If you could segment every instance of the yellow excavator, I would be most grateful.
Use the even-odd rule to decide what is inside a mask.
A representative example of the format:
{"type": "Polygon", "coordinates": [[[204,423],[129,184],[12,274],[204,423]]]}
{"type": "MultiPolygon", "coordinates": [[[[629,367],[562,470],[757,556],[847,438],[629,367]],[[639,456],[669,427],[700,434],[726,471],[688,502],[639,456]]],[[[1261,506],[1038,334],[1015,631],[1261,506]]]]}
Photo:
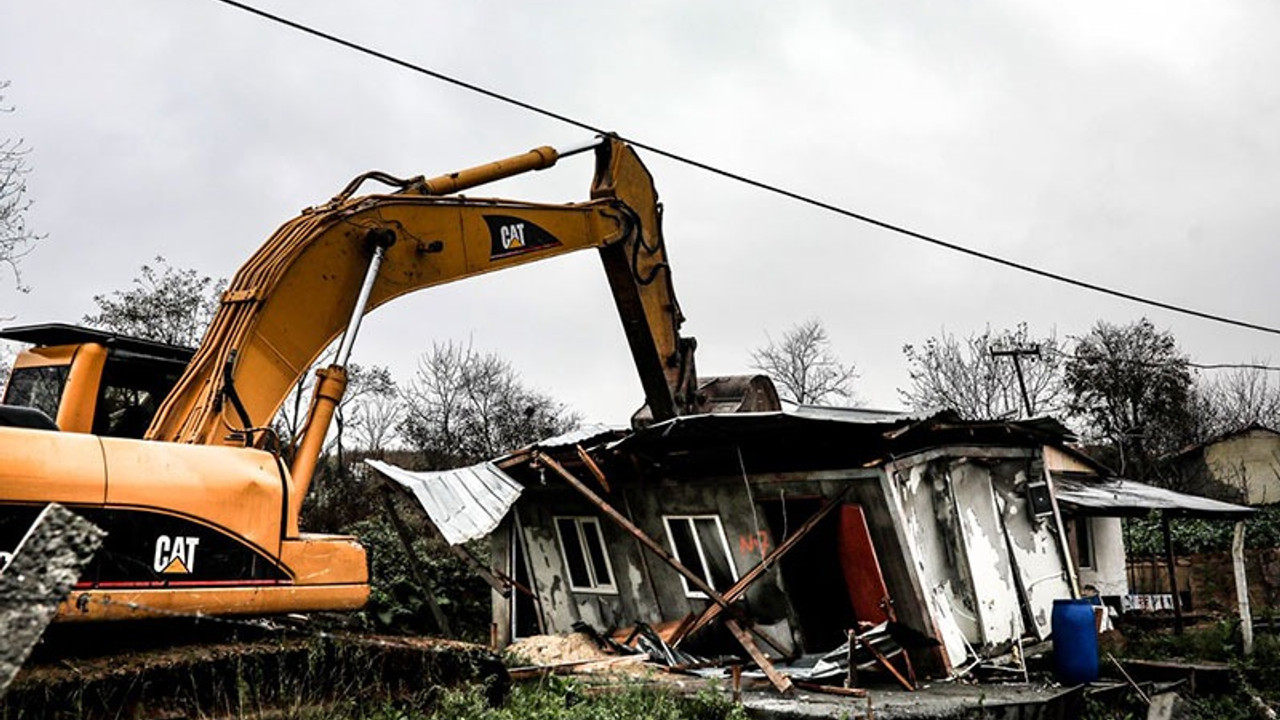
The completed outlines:
{"type": "MultiPolygon", "coordinates": [[[[360,608],[369,592],[366,554],[355,538],[302,532],[297,520],[334,413],[346,387],[348,361],[363,314],[409,292],[586,248],[598,249],[641,380],[647,404],[636,417],[649,421],[726,408],[715,382],[699,385],[694,366],[694,340],[680,336],[681,313],[675,297],[661,227],[661,207],[650,175],[631,147],[613,136],[565,150],[548,147],[440,177],[400,179],[377,171],[358,176],[333,199],[287,222],[236,272],[199,347],[195,351],[67,325],[36,325],[1,331],[0,336],[34,345],[17,356],[0,405],[0,553],[11,552],[45,503],[61,502],[107,531],[106,541],[59,612],[61,621],[127,619],[191,613],[252,615],[360,608]],[[590,201],[560,205],[465,197],[458,192],[495,180],[552,166],[561,157],[594,150],[596,161],[590,201]],[[318,371],[308,415],[290,464],[285,463],[270,423],[296,383],[336,341],[335,363],[318,371]],[[356,196],[368,180],[390,186],[389,193],[356,196]]],[[[721,384],[735,389],[731,409],[776,409],[778,401],[771,384],[763,380],[721,384]]]]}

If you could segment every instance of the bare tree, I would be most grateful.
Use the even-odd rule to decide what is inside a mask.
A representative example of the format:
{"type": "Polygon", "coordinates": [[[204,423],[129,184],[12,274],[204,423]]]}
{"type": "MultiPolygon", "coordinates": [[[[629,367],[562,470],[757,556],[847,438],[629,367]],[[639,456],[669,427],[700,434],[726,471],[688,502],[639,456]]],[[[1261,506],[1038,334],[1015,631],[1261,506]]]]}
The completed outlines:
{"type": "Polygon", "coordinates": [[[358,447],[372,454],[380,454],[395,444],[399,436],[398,428],[404,417],[404,405],[399,393],[393,390],[391,394],[375,394],[361,399],[347,415],[350,419],[348,423],[348,427],[358,447]]]}
{"type": "MultiPolygon", "coordinates": [[[[22,289],[18,266],[18,262],[41,236],[31,230],[26,223],[26,212],[32,203],[26,196],[26,177],[30,170],[27,161],[29,150],[21,139],[6,138],[0,141],[0,264],[8,267],[18,287],[22,289]]],[[[12,112],[13,108],[5,105],[3,91],[9,87],[9,81],[0,81],[0,112],[12,112]]]]}
{"type": "Polygon", "coordinates": [[[939,336],[928,338],[922,346],[906,345],[902,349],[909,366],[910,388],[898,390],[902,400],[914,409],[950,408],[955,410],[967,419],[990,419],[1022,416],[1028,403],[1033,415],[1054,414],[1064,409],[1068,396],[1063,380],[1064,354],[1062,344],[1053,332],[1042,338],[1031,338],[1026,323],[1020,323],[1015,328],[995,331],[989,327],[962,340],[943,330],[939,336]],[[995,356],[992,351],[1036,349],[1039,354],[1019,358],[1028,401],[1024,404],[1013,358],[995,356]]]}
{"type": "MultiPolygon", "coordinates": [[[[368,366],[352,363],[347,368],[347,387],[335,413],[334,423],[335,435],[326,442],[323,453],[344,450],[347,438],[354,440],[356,450],[377,451],[385,449],[394,437],[395,420],[379,419],[380,414],[389,412],[398,418],[402,411],[397,388],[389,370],[384,366],[368,366]],[[371,428],[370,422],[381,423],[375,428],[371,428]]],[[[290,397],[282,406],[273,425],[284,446],[292,447],[299,441],[310,405],[315,379],[315,372],[307,372],[298,380],[290,397]]],[[[325,365],[329,361],[321,360],[317,365],[325,365]]]]}
{"type": "Polygon", "coordinates": [[[193,346],[199,342],[218,307],[226,281],[200,275],[196,270],[172,267],[163,257],[156,256],[154,266],[144,264],[129,290],[116,290],[108,294],[93,296],[99,312],[83,316],[84,323],[114,332],[176,345],[193,346]]]}
{"type": "Polygon", "coordinates": [[[858,376],[854,364],[843,365],[830,347],[830,339],[821,320],[814,318],[795,325],[783,334],[781,340],[776,342],[766,333],[767,345],[752,351],[752,366],[770,376],[778,386],[781,397],[801,404],[817,404],[837,398],[845,402],[855,402],[856,398],[851,386],[858,376]]]}
{"type": "Polygon", "coordinates": [[[1195,405],[1198,424],[1203,440],[1211,436],[1232,432],[1256,424],[1280,430],[1280,382],[1257,363],[1258,367],[1242,367],[1223,372],[1208,380],[1197,383],[1195,405]]]}
{"type": "Polygon", "coordinates": [[[525,387],[511,364],[497,355],[479,353],[470,346],[451,342],[435,345],[419,359],[417,372],[402,393],[405,403],[404,418],[399,428],[406,442],[423,454],[423,464],[429,468],[445,468],[477,462],[571,429],[579,423],[578,416],[548,396],[525,387]]]}

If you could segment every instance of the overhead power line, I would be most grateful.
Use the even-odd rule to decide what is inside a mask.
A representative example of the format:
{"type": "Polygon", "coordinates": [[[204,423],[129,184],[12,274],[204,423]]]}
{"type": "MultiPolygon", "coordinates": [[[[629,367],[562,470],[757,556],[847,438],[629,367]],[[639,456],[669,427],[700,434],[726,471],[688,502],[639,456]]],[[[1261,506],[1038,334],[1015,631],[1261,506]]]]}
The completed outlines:
{"type": "Polygon", "coordinates": [[[1262,363],[1203,363],[1185,359],[1181,361],[1154,361],[1115,356],[1099,355],[1086,356],[1075,353],[1067,352],[1048,346],[1036,346],[1036,349],[1066,360],[1087,360],[1091,362],[1137,365],[1143,367],[1159,368],[1179,365],[1202,370],[1254,370],[1268,372],[1280,372],[1280,367],[1262,363]]]}
{"type": "MultiPolygon", "coordinates": [[[[625,141],[638,148],[686,165],[898,234],[991,263],[1083,289],[1188,316],[1280,336],[1280,328],[1228,317],[1139,295],[1023,263],[952,242],[867,215],[685,156],[641,141],[629,136],[619,136],[625,141]]],[[[236,0],[216,0],[222,3],[259,17],[360,53],[485,96],[503,103],[597,134],[608,134],[601,128],[580,120],[442,73],[243,3],[236,0]]]]}

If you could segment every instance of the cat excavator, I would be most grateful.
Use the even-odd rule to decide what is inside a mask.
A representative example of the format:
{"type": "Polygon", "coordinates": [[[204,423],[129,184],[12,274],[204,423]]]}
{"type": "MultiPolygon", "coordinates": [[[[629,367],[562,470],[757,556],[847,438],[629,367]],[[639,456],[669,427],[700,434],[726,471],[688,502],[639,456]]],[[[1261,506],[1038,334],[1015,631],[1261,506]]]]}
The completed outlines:
{"type": "Polygon", "coordinates": [[[58,613],[60,621],[133,619],[178,614],[257,615],[360,608],[369,592],[366,552],[354,537],[310,533],[299,529],[299,515],[336,409],[346,388],[347,367],[362,316],[385,303],[417,290],[594,247],[601,258],[645,394],[645,405],[633,420],[648,422],[709,411],[778,409],[777,395],[767,378],[699,383],[694,366],[695,341],[679,334],[683,319],[674,293],[662,230],[662,214],[651,176],[632,148],[614,136],[564,150],[548,147],[443,176],[402,179],[377,171],[358,176],[334,198],[285,223],[235,274],[199,347],[193,350],[67,325],[35,325],[0,331],[0,337],[32,344],[17,357],[0,406],[0,568],[45,504],[59,502],[107,531],[105,542],[58,613]],[[595,172],[588,201],[559,205],[462,196],[458,193],[499,179],[550,167],[563,157],[585,151],[595,151],[595,172]],[[334,362],[319,370],[303,430],[288,463],[270,423],[297,383],[335,342],[334,362]],[[367,181],[390,187],[381,194],[356,195],[367,181]]]}

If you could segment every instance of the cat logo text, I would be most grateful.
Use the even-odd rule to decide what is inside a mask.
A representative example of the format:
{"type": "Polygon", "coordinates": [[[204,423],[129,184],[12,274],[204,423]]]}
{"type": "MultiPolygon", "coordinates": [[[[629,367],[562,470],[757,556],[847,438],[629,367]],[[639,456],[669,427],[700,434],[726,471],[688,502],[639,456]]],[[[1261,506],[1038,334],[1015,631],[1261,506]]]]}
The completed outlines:
{"type": "Polygon", "coordinates": [[[195,570],[196,552],[201,538],[192,536],[177,536],[159,535],[156,540],[153,567],[156,573],[167,574],[190,574],[195,570]]]}

